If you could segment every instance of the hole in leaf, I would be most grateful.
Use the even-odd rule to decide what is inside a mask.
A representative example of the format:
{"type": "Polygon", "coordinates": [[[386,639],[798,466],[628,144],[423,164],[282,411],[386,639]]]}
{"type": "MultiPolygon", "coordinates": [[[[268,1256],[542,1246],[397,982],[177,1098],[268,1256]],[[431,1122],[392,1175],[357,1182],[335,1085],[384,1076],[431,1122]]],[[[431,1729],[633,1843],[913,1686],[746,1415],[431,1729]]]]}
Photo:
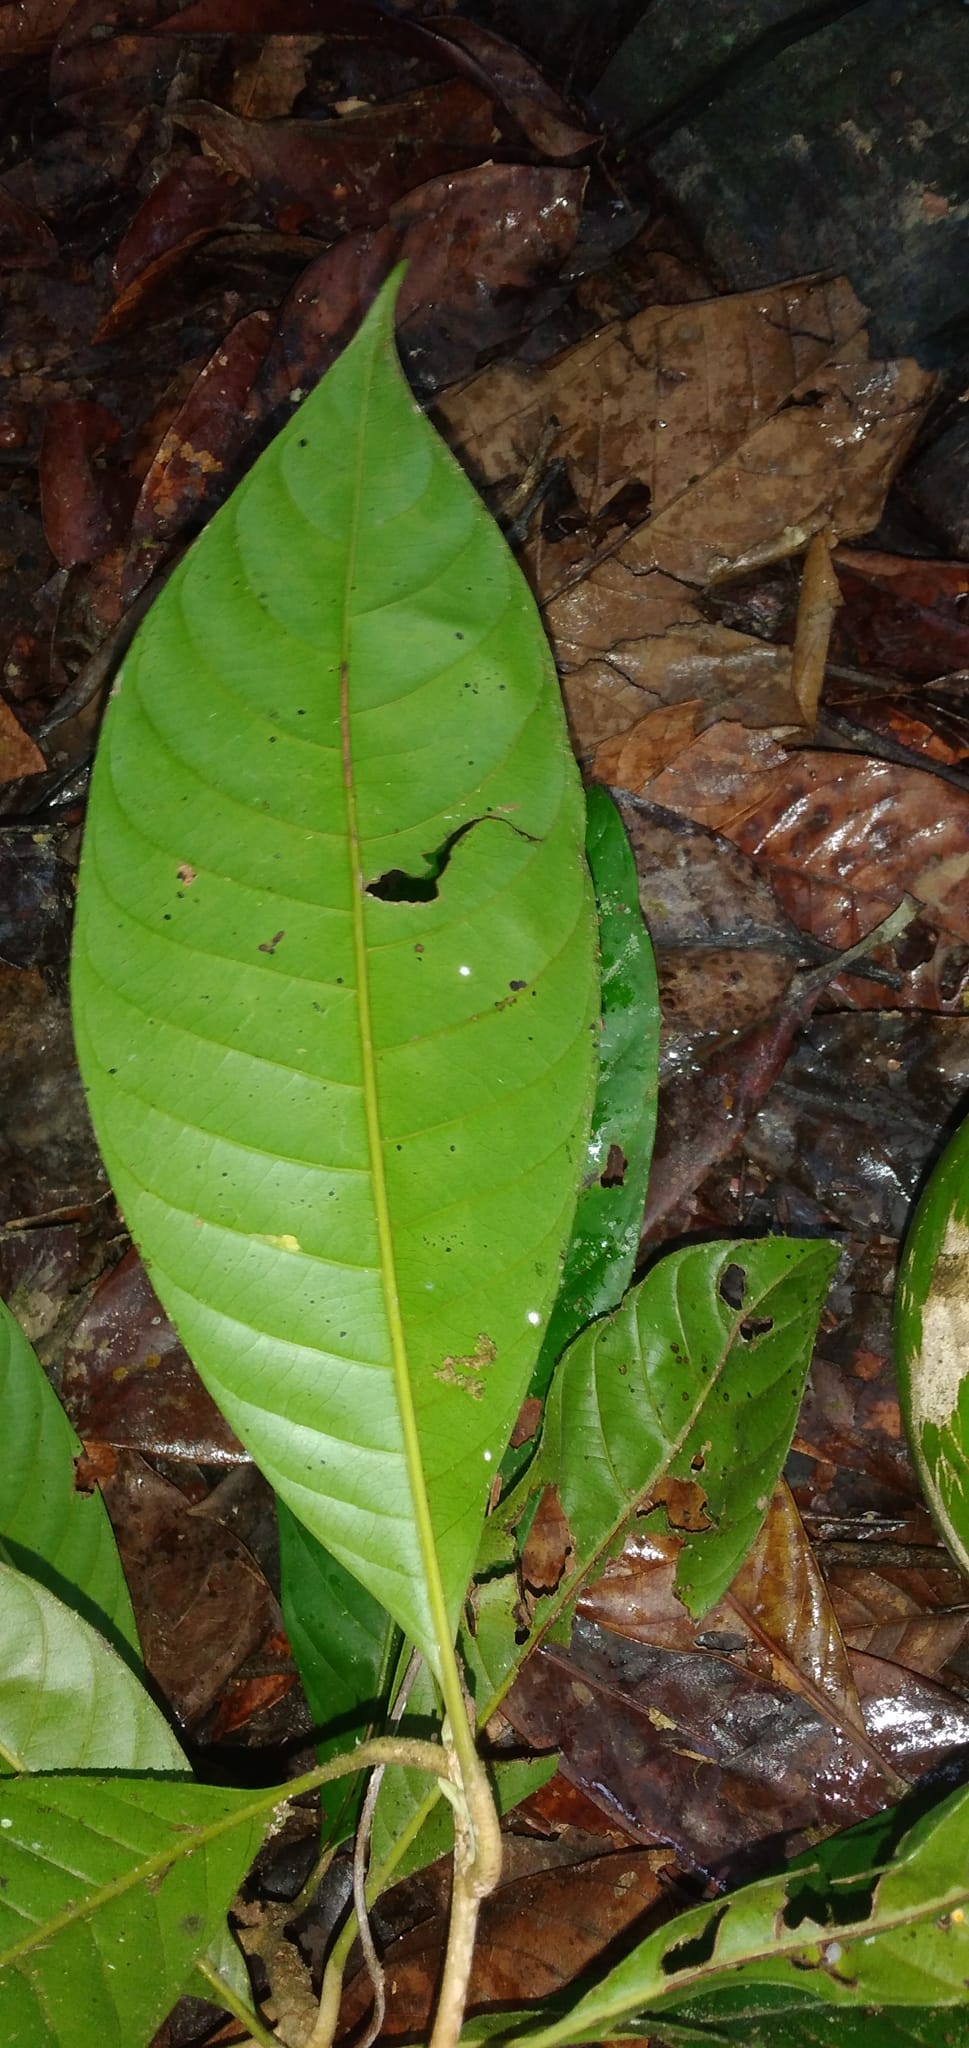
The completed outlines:
{"type": "Polygon", "coordinates": [[[720,1925],[728,1909],[725,1903],[713,1913],[700,1934],[668,1949],[662,1957],[662,1968],[665,1975],[672,1976],[684,1970],[700,1967],[712,1959],[720,1925]]]}
{"type": "Polygon", "coordinates": [[[436,851],[425,853],[426,871],[423,875],[412,874],[402,869],[389,869],[366,884],[366,893],[381,900],[393,902],[421,902],[434,900],[438,897],[440,880],[458,843],[479,824],[496,823],[506,826],[522,838],[531,839],[532,835],[511,824],[510,820],[485,813],[484,817],[468,820],[453,831],[436,851]]]}
{"type": "Polygon", "coordinates": [[[744,1340],[749,1342],[759,1337],[770,1333],[775,1325],[772,1317],[762,1317],[760,1318],[747,1318],[741,1323],[739,1333],[744,1340]]]}
{"type": "Polygon", "coordinates": [[[743,1268],[736,1263],[731,1263],[726,1266],[720,1277],[718,1290],[721,1298],[727,1306],[734,1310],[742,1308],[746,1291],[747,1277],[743,1268]]]}
{"type": "Polygon", "coordinates": [[[623,1185],[628,1164],[627,1156],[618,1144],[614,1143],[610,1147],[605,1167],[600,1177],[600,1184],[605,1188],[623,1185]]]}

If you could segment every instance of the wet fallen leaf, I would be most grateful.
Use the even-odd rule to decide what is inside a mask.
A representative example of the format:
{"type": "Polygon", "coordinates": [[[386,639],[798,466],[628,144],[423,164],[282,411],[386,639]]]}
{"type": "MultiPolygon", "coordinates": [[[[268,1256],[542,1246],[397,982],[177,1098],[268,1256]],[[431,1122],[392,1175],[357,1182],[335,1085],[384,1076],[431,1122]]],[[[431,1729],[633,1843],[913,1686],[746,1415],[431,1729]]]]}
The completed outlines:
{"type": "Polygon", "coordinates": [[[699,1629],[675,1595],[674,1582],[680,1544],[677,1535],[650,1528],[653,1517],[628,1537],[622,1554],[580,1600],[582,1616],[630,1639],[688,1653],[700,1648],[737,1657],[745,1667],[802,1695],[820,1714],[859,1745],[876,1770],[884,1767],[869,1743],[852,1669],[832,1603],[787,1484],[780,1480],[755,1544],[723,1599],[703,1617],[699,1629]]]}
{"type": "Polygon", "coordinates": [[[146,1451],[150,1455],[228,1465],[243,1461],[245,1454],[201,1384],[134,1251],[130,1251],[103,1279],[77,1322],[65,1347],[61,1394],[79,1436],[146,1451]]]}
{"type": "Polygon", "coordinates": [[[502,164],[487,164],[422,185],[392,209],[386,225],[344,237],[307,266],[281,308],[277,333],[255,387],[255,402],[268,411],[296,390],[305,391],[332,361],[380,283],[397,260],[408,264],[398,301],[398,342],[413,377],[430,390],[475,366],[480,354],[517,327],[524,313],[526,288],[562,262],[576,238],[586,180],[585,172],[502,164]],[[505,217],[514,223],[514,232],[495,238],[494,220],[505,217]]]}
{"type": "Polygon", "coordinates": [[[420,388],[434,387],[466,373],[490,349],[520,330],[526,310],[519,296],[541,279],[554,276],[576,239],[587,180],[586,171],[487,162],[465,172],[442,177],[412,191],[391,210],[391,222],[401,235],[400,256],[409,262],[398,302],[398,332],[405,362],[420,388]],[[502,234],[495,234],[496,220],[505,224],[502,234]]]}
{"type": "MultiPolygon", "coordinates": [[[[827,1585],[847,1647],[896,1664],[927,1678],[944,1678],[950,1666],[965,1687],[966,1649],[969,1638],[969,1608],[961,1575],[945,1562],[930,1566],[907,1562],[903,1548],[895,1546],[899,1562],[866,1563],[866,1547],[863,1541],[840,1546],[841,1555],[854,1557],[856,1562],[826,1564],[827,1585]]],[[[827,1547],[837,1555],[838,1545],[827,1547]]]]}
{"type": "Polygon", "coordinates": [[[670,1845],[686,1868],[731,1883],[776,1860],[782,1842],[790,1852],[816,1830],[830,1831],[889,1803],[896,1775],[878,1769],[847,1735],[838,1731],[802,1697],[712,1651],[677,1652],[624,1640],[581,1620],[574,1629],[571,1649],[545,1648],[530,1660],[503,1706],[517,1733],[533,1746],[561,1748],[560,1768],[637,1841],[670,1845]]]}
{"type": "Polygon", "coordinates": [[[969,587],[969,566],[964,562],[939,562],[840,548],[833,561],[843,599],[835,636],[842,655],[860,666],[882,669],[919,684],[958,670],[969,670],[969,623],[965,614],[969,587]]]}
{"type": "Polygon", "coordinates": [[[270,314],[257,311],[238,322],[203,368],[158,447],[146,475],[132,517],[124,586],[127,596],[142,588],[164,547],[190,523],[201,522],[207,506],[222,499],[231,486],[233,471],[253,426],[245,410],[251,387],[271,340],[273,325],[270,314]]]}
{"type": "Polygon", "coordinates": [[[130,510],[130,491],[125,476],[98,459],[117,443],[121,430],[113,414],[96,402],[57,399],[47,409],[40,455],[40,491],[45,534],[54,557],[64,567],[93,561],[106,554],[125,528],[130,510]]]}
{"type": "Polygon", "coordinates": [[[402,100],[349,113],[337,121],[288,120],[283,122],[243,120],[218,106],[186,101],[178,108],[178,120],[198,136],[205,151],[224,171],[242,178],[256,189],[273,223],[288,232],[311,230],[333,237],[358,227],[378,223],[394,201],[417,184],[468,163],[488,147],[493,123],[491,100],[463,80],[427,88],[402,100]]]}
{"type": "Polygon", "coordinates": [[[465,65],[469,76],[484,86],[511,113],[530,142],[545,155],[552,158],[570,158],[590,148],[597,136],[577,123],[564,102],[526,55],[512,44],[475,21],[452,13],[425,19],[420,25],[424,35],[465,65]]]}
{"type": "MultiPolygon", "coordinates": [[[[645,1933],[657,1917],[667,1917],[666,1897],[649,1851],[626,1849],[526,1875],[515,1876],[513,1852],[508,1855],[513,1871],[482,1906],[468,2002],[469,2011],[551,1995],[572,1981],[608,1945],[634,1928],[645,1933]]],[[[431,1891],[426,1919],[388,1945],[383,1958],[388,1982],[388,2006],[381,2039],[425,2032],[443,1950],[445,1922],[431,1891]]],[[[364,2018],[372,2003],[369,1979],[362,1969],[349,1980],[341,2010],[341,2039],[364,2018]]]]}
{"type": "Polygon", "coordinates": [[[202,156],[188,158],[160,179],[139,207],[120,242],[111,269],[119,292],[124,291],[143,270],[184,250],[230,219],[238,202],[239,188],[238,179],[218,169],[202,156]]]}
{"type": "Polygon", "coordinates": [[[148,1670],[185,1725],[195,1724],[209,1710],[238,1666],[266,1635],[277,1613],[266,1580],[242,1542],[213,1516],[195,1512],[179,1488],[161,1477],[132,1450],[115,1450],[113,1469],[98,1476],[118,1543],[148,1670]]]}

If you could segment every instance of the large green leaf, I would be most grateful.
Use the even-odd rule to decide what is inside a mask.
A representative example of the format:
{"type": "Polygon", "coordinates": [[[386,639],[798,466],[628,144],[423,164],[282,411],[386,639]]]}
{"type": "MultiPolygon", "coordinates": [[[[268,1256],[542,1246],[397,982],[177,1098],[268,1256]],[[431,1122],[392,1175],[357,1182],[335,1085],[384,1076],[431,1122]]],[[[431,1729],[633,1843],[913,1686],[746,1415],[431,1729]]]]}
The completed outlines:
{"type": "MultiPolygon", "coordinates": [[[[831,2045],[850,2040],[850,2009],[860,2007],[870,2016],[884,2010],[904,2042],[905,2008],[913,2008],[917,2023],[929,2010],[939,2014],[944,2042],[953,2008],[957,2028],[963,2025],[969,1969],[969,1869],[966,1857],[969,1791],[962,1789],[912,1825],[898,1844],[884,1844],[881,1856],[871,1854],[885,1816],[824,1844],[810,1859],[802,1858],[788,1872],[686,1913],[648,1938],[549,2026],[533,2011],[488,2027],[489,2038],[525,2039],[535,2048],[620,2038],[635,2030],[663,2040],[664,2014],[690,2027],[707,2026],[711,2040],[737,2038],[717,2031],[721,2011],[727,2027],[743,2008],[746,2042],[797,2040],[797,2017],[807,2003],[828,2014],[829,2030],[812,2036],[831,2045]],[[796,2022],[784,2034],[774,2022],[786,1999],[796,2022]],[[771,2030],[759,2036],[754,2023],[763,2011],[771,2030]],[[538,2022],[525,2036],[520,2031],[523,2021],[538,2022]]],[[[858,2038],[866,2048],[893,2036],[869,2033],[858,2038]]],[[[473,2022],[467,2031],[468,2041],[481,2037],[473,2022]]]]}
{"type": "Polygon", "coordinates": [[[555,1289],[583,1162],[594,1075],[595,937],[579,787],[550,656],[526,585],[477,497],[410,397],[392,350],[393,289],[384,291],[352,344],[273,443],[173,575],[127,655],[98,754],[81,875],[73,989],[79,1053],[99,1140],[120,1201],[160,1294],[215,1398],[291,1510],[386,1606],[437,1668],[443,1623],[454,1629],[471,1572],[489,1487],[521,1401],[555,1289]],[[433,1593],[435,1545],[444,1583],[433,1593]]]}
{"type": "Polygon", "coordinates": [[[957,1131],[934,1170],[919,1203],[904,1248],[897,1289],[895,1347],[901,1405],[914,1458],[929,1505],[942,1536],[963,1572],[969,1573],[969,1124],[967,1120],[957,1131]]]}
{"type": "Polygon", "coordinates": [[[100,1494],[76,1490],[74,1460],[83,1449],[27,1340],[8,1308],[0,1301],[0,1410],[4,1419],[0,1435],[0,1557],[39,1580],[84,1615],[118,1647],[140,1656],[135,1622],[111,1527],[100,1494]]]}
{"type": "MultiPolygon", "coordinates": [[[[655,1119],[659,1006],[652,949],[640,914],[635,863],[619,812],[606,790],[594,787],[587,792],[586,849],[594,888],[600,941],[602,1014],[597,1087],[586,1164],[560,1287],[529,1391],[544,1394],[557,1356],[582,1324],[618,1305],[630,1279],[638,1243],[655,1119]]],[[[320,1759],[369,1731],[394,1671],[387,1658],[396,1631],[384,1610],[279,1502],[281,1597],[285,1623],[314,1720],[333,1723],[334,1733],[317,1742],[320,1759]]],[[[417,1807],[427,1799],[426,1783],[414,1774],[392,1773],[382,1793],[374,1839],[375,1851],[406,1805],[410,1782],[417,1807]]],[[[328,1820],[330,1831],[346,1826],[358,1795],[355,1788],[335,1787],[328,1820]]],[[[507,1451],[501,1470],[506,1481],[526,1466],[535,1443],[507,1451]]]]}
{"type": "Polygon", "coordinates": [[[22,1777],[0,1782],[0,2029],[4,2043],[26,2048],[144,2048],[191,1978],[194,1961],[218,1935],[228,1906],[261,1841],[271,1810],[270,1797],[170,1779],[74,1776],[22,1777]]]}
{"type": "Polygon", "coordinates": [[[41,1584],[9,1566],[0,1563],[0,1771],[31,1772],[114,1768],[172,1773],[188,1770],[186,1759],[158,1708],[123,1660],[85,1620],[41,1584]]]}

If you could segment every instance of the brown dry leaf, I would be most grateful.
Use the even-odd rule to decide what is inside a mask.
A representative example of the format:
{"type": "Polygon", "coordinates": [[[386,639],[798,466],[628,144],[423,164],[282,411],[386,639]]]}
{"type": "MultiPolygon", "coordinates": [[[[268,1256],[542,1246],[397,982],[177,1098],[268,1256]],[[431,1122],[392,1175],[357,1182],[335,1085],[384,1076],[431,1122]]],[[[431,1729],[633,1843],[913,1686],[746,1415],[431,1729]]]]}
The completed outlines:
{"type": "Polygon", "coordinates": [[[20,724],[13,711],[4,699],[0,696],[0,785],[31,775],[43,773],[47,770],[47,763],[42,753],[20,724]]]}
{"type": "Polygon", "coordinates": [[[750,1669],[803,1696],[826,1719],[855,1741],[877,1771],[885,1768],[869,1741],[848,1656],[830,1597],[788,1486],[781,1478],[774,1491],[767,1517],[745,1562],[721,1601],[696,1624],[673,1591],[680,1539],[646,1528],[632,1532],[621,1555],[579,1601],[582,1616],[630,1639],[684,1652],[700,1648],[737,1655],[750,1669]]]}
{"type": "MultiPolygon", "coordinates": [[[[518,2004],[554,1994],[602,1955],[602,1951],[659,1907],[662,1918],[665,1895],[650,1851],[626,1849],[515,1876],[515,1844],[509,1844],[506,1861],[511,1873],[482,1905],[468,2000],[469,2013],[494,2004],[518,2004]]],[[[437,1867],[424,1875],[427,1904],[438,1909],[390,1944],[383,1957],[389,2001],[380,2039],[425,2035],[444,1944],[443,1880],[431,1890],[437,1867]]],[[[341,2039],[367,2014],[372,2002],[368,1975],[362,1968],[348,1983],[341,2011],[341,2039]]]]}
{"type": "Polygon", "coordinates": [[[178,1487],[163,1479],[133,1451],[116,1451],[113,1471],[100,1482],[117,1540],[136,1615],[147,1668],[182,1720],[191,1725],[209,1710],[232,1675],[266,1635],[277,1615],[267,1581],[244,1544],[212,1515],[198,1514],[178,1487]]]}
{"type": "Polygon", "coordinates": [[[951,1566],[926,1567],[906,1564],[902,1552],[898,1564],[865,1565],[865,1544],[853,1546],[860,1561],[855,1565],[835,1565],[827,1571],[828,1588],[847,1648],[900,1665],[926,1678],[939,1678],[961,1651],[964,1670],[966,1645],[969,1640],[969,1610],[962,1576],[951,1566]]]}
{"type": "Polygon", "coordinates": [[[791,675],[791,653],[705,621],[694,592],[744,569],[797,554],[817,533],[858,534],[877,520],[886,486],[915,433],[934,381],[911,362],[871,363],[859,302],[844,279],[825,284],[812,280],[674,309],[654,307],[606,329],[539,369],[497,364],[439,406],[446,428],[479,481],[510,492],[536,460],[562,465],[570,503],[549,500],[524,556],[558,660],[579,752],[636,724],[654,705],[702,695],[712,715],[741,717],[755,726],[796,727],[806,722],[791,675]]]}
{"type": "Polygon", "coordinates": [[[75,1325],[64,1352],[61,1398],[80,1437],[141,1449],[151,1456],[224,1465],[245,1463],[246,1455],[196,1374],[149,1281],[146,1271],[133,1248],[103,1277],[75,1325]]]}
{"type": "Polygon", "coordinates": [[[831,984],[844,1000],[874,1008],[890,1003],[947,1009],[959,1004],[969,968],[969,792],[949,787],[943,801],[937,779],[917,768],[823,750],[791,753],[766,733],[751,733],[736,723],[719,724],[671,749],[667,714],[653,711],[623,736],[607,741],[595,751],[591,768],[595,779],[615,783],[725,834],[756,864],[795,926],[838,951],[854,945],[909,894],[924,908],[921,918],[898,941],[886,964],[903,970],[905,982],[889,991],[853,976],[831,984]]]}
{"type": "Polygon", "coordinates": [[[273,223],[287,233],[308,229],[333,237],[357,227],[379,223],[391,205],[418,184],[473,162],[488,146],[494,129],[491,100],[462,79],[440,86],[427,87],[399,101],[364,108],[333,121],[293,119],[278,122],[242,120],[215,104],[188,101],[179,106],[177,120],[198,135],[203,149],[223,170],[243,178],[255,187],[273,223]]]}
{"type": "Polygon", "coordinates": [[[229,110],[244,118],[254,120],[273,120],[288,116],[306,83],[310,57],[323,41],[322,35],[269,35],[256,52],[237,61],[227,99],[229,110]]]}

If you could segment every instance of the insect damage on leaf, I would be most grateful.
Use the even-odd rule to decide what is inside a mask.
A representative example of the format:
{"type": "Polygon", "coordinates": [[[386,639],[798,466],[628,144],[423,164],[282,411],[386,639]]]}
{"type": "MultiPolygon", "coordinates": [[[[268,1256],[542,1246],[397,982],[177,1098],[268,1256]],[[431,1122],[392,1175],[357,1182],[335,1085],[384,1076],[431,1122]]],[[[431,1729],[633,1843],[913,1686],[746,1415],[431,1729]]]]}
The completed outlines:
{"type": "Polygon", "coordinates": [[[474,1352],[463,1356],[447,1355],[433,1377],[444,1384],[452,1385],[470,1394],[473,1399],[480,1400],[484,1392],[484,1382],[481,1376],[485,1368],[493,1363],[497,1355],[495,1343],[486,1333],[479,1333],[474,1352]]]}

